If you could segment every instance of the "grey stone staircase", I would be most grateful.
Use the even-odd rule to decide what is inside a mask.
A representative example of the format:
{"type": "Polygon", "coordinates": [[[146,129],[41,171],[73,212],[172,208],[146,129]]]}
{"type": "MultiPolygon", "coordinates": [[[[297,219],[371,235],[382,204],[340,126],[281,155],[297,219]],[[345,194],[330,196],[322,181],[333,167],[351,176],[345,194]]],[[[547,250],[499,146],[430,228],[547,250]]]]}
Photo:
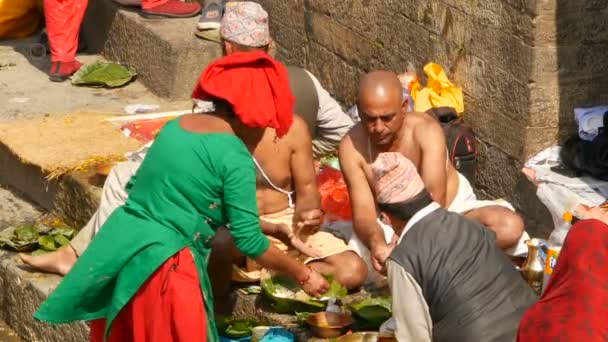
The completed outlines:
{"type": "Polygon", "coordinates": [[[139,74],[138,78],[151,92],[158,96],[170,99],[188,99],[201,72],[209,62],[221,56],[221,47],[218,43],[202,40],[194,35],[199,17],[184,19],[146,19],[140,16],[138,8],[119,6],[111,0],[90,0],[81,31],[82,37],[87,46],[88,51],[92,53],[100,53],[108,59],[130,65],[136,68],[139,74]]]}

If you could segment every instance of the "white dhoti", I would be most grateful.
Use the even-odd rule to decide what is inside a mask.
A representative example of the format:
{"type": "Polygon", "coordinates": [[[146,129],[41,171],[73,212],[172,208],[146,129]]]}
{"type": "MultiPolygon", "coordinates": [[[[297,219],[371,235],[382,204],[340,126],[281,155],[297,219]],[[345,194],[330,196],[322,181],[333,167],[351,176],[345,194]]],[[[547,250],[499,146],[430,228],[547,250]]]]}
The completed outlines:
{"type": "Polygon", "coordinates": [[[98,232],[100,228],[115,209],[125,204],[128,196],[125,190],[126,185],[142,163],[139,161],[127,161],[116,164],[109,173],[105,181],[102,191],[99,207],[88,222],[78,233],[72,240],[70,244],[77,254],[81,255],[88,246],[93,238],[98,232]]]}

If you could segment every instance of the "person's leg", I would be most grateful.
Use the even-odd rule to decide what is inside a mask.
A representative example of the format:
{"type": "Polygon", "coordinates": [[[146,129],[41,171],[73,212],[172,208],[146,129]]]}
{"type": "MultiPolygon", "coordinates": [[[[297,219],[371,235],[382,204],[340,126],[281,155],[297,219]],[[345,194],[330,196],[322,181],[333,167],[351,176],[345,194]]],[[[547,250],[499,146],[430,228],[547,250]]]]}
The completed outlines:
{"type": "Polygon", "coordinates": [[[56,251],[37,256],[33,256],[22,254],[20,256],[23,262],[43,272],[54,273],[61,275],[67,274],[77,260],[78,256],[82,255],[95,235],[103,224],[114,210],[125,203],[128,195],[125,190],[127,183],[142,163],[129,161],[117,164],[108,175],[103,187],[99,208],[93,215],[89,221],[78,233],[72,240],[68,246],[65,246],[56,251]]]}
{"type": "Polygon", "coordinates": [[[88,0],[44,0],[44,10],[46,25],[51,53],[51,68],[49,73],[51,81],[62,81],[68,78],[79,69],[81,65],[75,58],[78,47],[78,39],[81,25],[88,2],[88,0]]]}
{"type": "Polygon", "coordinates": [[[344,286],[349,289],[356,289],[362,286],[366,282],[368,270],[366,263],[355,253],[351,251],[346,251],[341,253],[333,255],[319,261],[313,261],[308,264],[312,269],[322,274],[329,274],[333,275],[334,279],[344,286]]]}
{"type": "Polygon", "coordinates": [[[237,263],[240,259],[244,259],[244,256],[240,254],[235,245],[229,232],[225,227],[221,227],[217,231],[212,243],[212,248],[207,267],[210,276],[210,280],[214,299],[215,312],[222,315],[229,315],[231,306],[230,299],[230,288],[232,276],[232,264],[237,263]]]}
{"type": "Polygon", "coordinates": [[[141,3],[142,11],[142,15],[147,18],[183,18],[197,16],[200,12],[202,7],[198,1],[190,2],[185,2],[177,0],[142,0],[141,3]]]}
{"type": "Polygon", "coordinates": [[[466,217],[477,221],[483,225],[496,233],[496,243],[498,247],[504,250],[512,247],[517,244],[524,231],[524,223],[522,218],[514,212],[504,207],[496,205],[491,205],[474,209],[465,214],[466,217]]]}

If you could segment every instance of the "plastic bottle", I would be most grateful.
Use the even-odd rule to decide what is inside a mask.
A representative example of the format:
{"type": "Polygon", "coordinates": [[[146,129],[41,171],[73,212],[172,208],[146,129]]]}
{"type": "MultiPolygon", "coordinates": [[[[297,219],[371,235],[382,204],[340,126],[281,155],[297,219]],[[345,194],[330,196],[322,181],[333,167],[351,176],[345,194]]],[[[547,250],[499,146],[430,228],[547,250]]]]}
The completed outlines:
{"type": "Polygon", "coordinates": [[[546,257],[542,289],[541,293],[544,293],[546,287],[555,266],[565,239],[571,227],[574,218],[571,212],[565,212],[563,215],[561,220],[549,237],[549,246],[546,257]]]}

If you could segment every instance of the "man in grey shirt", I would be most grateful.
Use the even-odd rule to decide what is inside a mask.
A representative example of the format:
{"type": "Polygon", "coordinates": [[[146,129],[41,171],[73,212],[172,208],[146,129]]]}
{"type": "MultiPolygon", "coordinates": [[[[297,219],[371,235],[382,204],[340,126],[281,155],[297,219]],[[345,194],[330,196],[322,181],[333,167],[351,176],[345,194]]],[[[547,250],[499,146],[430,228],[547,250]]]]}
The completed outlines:
{"type": "Polygon", "coordinates": [[[536,301],[536,296],[501,250],[495,244],[495,233],[485,228],[475,221],[443,209],[431,199],[413,163],[401,153],[381,153],[372,166],[376,189],[375,194],[379,210],[385,214],[398,239],[387,261],[388,275],[392,296],[392,308],[398,341],[437,341],[464,342],[477,341],[490,342],[515,341],[518,325],[526,309],[536,301]]]}

